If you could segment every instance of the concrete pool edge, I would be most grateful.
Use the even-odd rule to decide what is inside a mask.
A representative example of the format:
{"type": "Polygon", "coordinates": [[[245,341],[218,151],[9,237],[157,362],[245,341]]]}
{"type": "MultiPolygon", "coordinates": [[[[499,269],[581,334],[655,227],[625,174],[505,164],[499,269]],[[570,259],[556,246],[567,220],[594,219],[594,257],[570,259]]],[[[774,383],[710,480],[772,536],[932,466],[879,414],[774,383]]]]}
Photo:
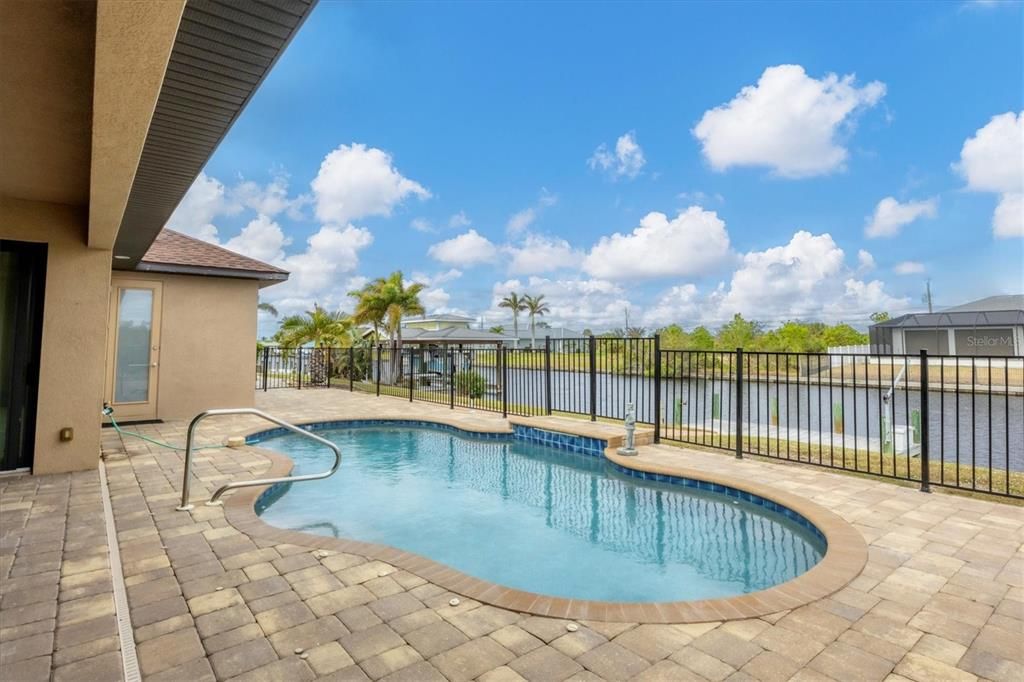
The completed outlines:
{"type": "MultiPolygon", "coordinates": [[[[807,499],[736,478],[647,461],[642,445],[638,457],[619,457],[610,446],[603,455],[617,466],[635,471],[713,483],[763,498],[804,517],[826,537],[827,551],[819,563],[796,578],[767,589],[734,597],[692,601],[638,603],[573,600],[516,590],[475,578],[425,557],[388,546],[277,528],[263,521],[256,513],[256,504],[271,485],[241,489],[225,501],[225,515],[230,524],[251,537],[320,550],[359,555],[391,564],[452,592],[493,606],[540,616],[581,620],[647,623],[692,623],[753,618],[789,610],[820,600],[843,588],[861,573],[867,561],[867,544],[858,531],[836,514],[807,499]]],[[[380,419],[398,424],[411,421],[441,426],[472,434],[499,432],[492,427],[478,429],[457,419],[421,419],[380,419]]],[[[265,477],[288,476],[294,465],[290,458],[280,453],[249,445],[245,446],[267,458],[272,463],[265,477]]],[[[556,425],[564,432],[595,437],[595,423],[568,424],[561,422],[556,425]]],[[[318,420],[312,424],[355,422],[366,420],[340,418],[333,420],[318,420]]],[[[244,436],[264,433],[267,429],[253,429],[244,436]]],[[[552,422],[548,417],[543,428],[552,429],[552,422]]]]}

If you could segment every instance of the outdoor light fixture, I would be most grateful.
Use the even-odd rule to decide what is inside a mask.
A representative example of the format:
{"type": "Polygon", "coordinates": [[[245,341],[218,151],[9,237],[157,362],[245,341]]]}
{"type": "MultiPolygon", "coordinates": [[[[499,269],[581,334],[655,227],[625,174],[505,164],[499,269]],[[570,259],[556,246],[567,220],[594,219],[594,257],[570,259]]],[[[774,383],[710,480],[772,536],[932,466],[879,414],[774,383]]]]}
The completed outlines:
{"type": "Polygon", "coordinates": [[[114,259],[119,260],[129,260],[131,256],[121,255],[113,255],[114,259]]]}

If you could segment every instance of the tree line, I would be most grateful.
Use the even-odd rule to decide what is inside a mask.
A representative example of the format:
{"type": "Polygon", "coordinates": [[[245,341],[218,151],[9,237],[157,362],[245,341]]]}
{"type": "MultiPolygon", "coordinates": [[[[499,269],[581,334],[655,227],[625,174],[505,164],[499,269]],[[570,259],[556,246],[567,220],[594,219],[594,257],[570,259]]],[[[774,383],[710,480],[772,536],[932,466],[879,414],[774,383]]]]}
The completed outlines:
{"type": "MultiPolygon", "coordinates": [[[[380,338],[382,331],[401,348],[401,323],[404,316],[424,314],[424,308],[420,300],[423,284],[406,282],[401,271],[396,271],[385,277],[374,279],[360,289],[349,293],[355,304],[352,315],[339,311],[330,311],[315,303],[311,311],[283,318],[272,340],[285,347],[297,347],[310,343],[316,347],[347,347],[361,343],[360,325],[369,325],[373,330],[373,339],[380,338]]],[[[674,350],[733,350],[739,347],[753,351],[825,352],[828,347],[866,344],[869,336],[845,323],[830,325],[820,322],[788,321],[774,329],[736,313],[731,320],[714,331],[702,325],[688,331],[676,323],[655,329],[628,326],[595,335],[607,338],[640,338],[659,333],[662,348],[674,350]]],[[[519,296],[513,292],[500,301],[499,306],[512,311],[514,332],[518,337],[519,313],[527,313],[531,334],[535,338],[536,328],[545,325],[537,319],[550,311],[543,294],[519,296]]],[[[888,319],[887,313],[874,313],[871,320],[878,322],[888,319]]],[[[270,304],[260,303],[260,308],[276,315],[270,304]]],[[[491,331],[502,332],[503,327],[494,327],[491,331]]],[[[586,328],[584,336],[593,334],[586,328]]]]}
{"type": "Polygon", "coordinates": [[[778,327],[769,329],[763,324],[736,314],[733,319],[713,332],[703,325],[687,331],[677,324],[668,325],[655,331],[660,335],[662,349],[685,350],[734,350],[739,347],[751,351],[768,351],[810,353],[826,351],[828,347],[866,344],[869,336],[845,323],[830,325],[819,322],[788,321],[778,327]]]}

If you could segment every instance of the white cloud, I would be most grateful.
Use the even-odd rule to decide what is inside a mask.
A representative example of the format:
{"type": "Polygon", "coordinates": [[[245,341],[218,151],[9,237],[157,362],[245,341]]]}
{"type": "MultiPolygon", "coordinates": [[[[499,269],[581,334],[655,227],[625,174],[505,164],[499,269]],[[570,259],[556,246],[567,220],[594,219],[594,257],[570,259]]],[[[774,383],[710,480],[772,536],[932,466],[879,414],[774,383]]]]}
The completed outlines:
{"type": "Polygon", "coordinates": [[[1024,193],[1008,193],[1002,195],[993,216],[993,224],[994,234],[998,237],[1024,237],[1024,193]]]}
{"type": "Polygon", "coordinates": [[[240,233],[224,244],[225,248],[229,249],[267,263],[281,262],[284,258],[283,248],[291,243],[291,239],[285,236],[279,224],[266,215],[260,214],[244,227],[240,233]]]}
{"type": "Polygon", "coordinates": [[[699,298],[697,286],[690,284],[684,284],[672,287],[660,295],[653,305],[643,312],[642,319],[644,324],[654,327],[662,326],[674,323],[691,325],[694,320],[698,320],[701,313],[702,302],[699,298]]]}
{"type": "Polygon", "coordinates": [[[975,191],[999,194],[999,202],[993,217],[993,232],[996,237],[1024,237],[1024,110],[1018,114],[1010,112],[995,116],[963,144],[959,163],[953,165],[967,181],[967,188],[975,191]]]}
{"type": "Polygon", "coordinates": [[[511,234],[518,234],[526,230],[536,220],[536,211],[533,207],[529,207],[513,215],[509,220],[507,224],[507,231],[511,234]]]}
{"type": "Polygon", "coordinates": [[[428,288],[423,290],[420,295],[420,301],[427,313],[435,313],[446,312],[451,296],[442,286],[437,288],[428,288]]]}
{"type": "Polygon", "coordinates": [[[808,76],[801,65],[788,64],[766,68],[756,85],[744,87],[730,103],[706,111],[692,132],[702,144],[704,156],[715,170],[723,171],[736,166],[758,166],[770,168],[780,176],[794,178],[824,174],[843,168],[849,153],[839,138],[843,128],[850,128],[859,112],[876,104],[885,95],[885,84],[874,81],[861,88],[856,87],[854,75],[839,77],[831,72],[820,80],[808,76]]]}
{"type": "Polygon", "coordinates": [[[277,173],[268,184],[263,185],[251,180],[242,180],[232,188],[232,197],[243,206],[266,216],[273,217],[284,211],[297,210],[311,199],[307,196],[292,198],[288,197],[288,176],[283,173],[277,173]]]}
{"type": "Polygon", "coordinates": [[[894,272],[899,275],[907,275],[924,273],[926,269],[922,263],[913,261],[902,261],[893,267],[894,272]]]}
{"type": "Polygon", "coordinates": [[[854,270],[845,264],[845,255],[829,234],[814,235],[806,231],[797,231],[787,244],[745,254],[741,265],[733,274],[730,283],[708,297],[706,318],[721,324],[739,312],[746,317],[772,323],[788,319],[819,319],[827,321],[844,320],[850,322],[864,321],[873,311],[884,310],[895,312],[905,310],[910,301],[893,297],[886,293],[882,282],[875,280],[867,282],[857,279],[854,270]]]}
{"type": "Polygon", "coordinates": [[[367,216],[390,216],[394,207],[412,195],[423,200],[431,197],[430,192],[420,184],[401,175],[393,165],[391,154],[376,148],[369,148],[363,144],[355,143],[351,145],[342,145],[325,156],[318,173],[311,184],[315,197],[317,217],[326,223],[341,224],[367,216]]]}
{"type": "Polygon", "coordinates": [[[220,216],[237,214],[241,207],[230,198],[224,184],[202,171],[166,223],[168,228],[214,243],[218,242],[218,230],[213,221],[220,216]]]}
{"type": "Polygon", "coordinates": [[[722,194],[718,193],[710,194],[700,190],[689,192],[682,192],[677,195],[678,198],[690,204],[697,204],[701,205],[713,202],[724,203],[725,200],[722,194]]]}
{"type": "Polygon", "coordinates": [[[864,249],[860,249],[858,252],[858,260],[859,266],[858,270],[861,272],[868,272],[876,268],[876,262],[872,254],[864,249]]]}
{"type": "Polygon", "coordinates": [[[606,279],[635,279],[674,276],[686,277],[709,273],[729,258],[729,238],[724,222],[712,211],[707,211],[698,206],[692,206],[670,221],[664,213],[654,212],[647,214],[630,234],[617,233],[601,238],[585,258],[582,268],[591,276],[606,279]]]}
{"type": "Polygon", "coordinates": [[[235,215],[248,208],[260,215],[272,218],[283,212],[293,219],[303,219],[302,208],[312,200],[308,195],[288,196],[288,176],[279,172],[265,186],[251,180],[241,180],[231,188],[202,171],[166,224],[170,228],[215,243],[219,242],[219,231],[214,222],[218,217],[235,215]]]}
{"type": "Polygon", "coordinates": [[[451,216],[448,222],[448,227],[455,229],[459,229],[467,227],[472,223],[464,211],[459,211],[459,212],[451,216]]]}
{"type": "MultiPolygon", "coordinates": [[[[329,309],[351,309],[351,301],[347,293],[365,284],[366,278],[354,274],[359,264],[359,253],[373,242],[373,235],[364,228],[349,225],[343,228],[325,225],[307,239],[305,251],[288,255],[281,254],[267,261],[288,271],[290,275],[287,281],[261,291],[261,298],[274,304],[283,316],[309,310],[315,302],[329,309]]],[[[228,249],[239,245],[242,249],[262,248],[265,255],[275,246],[275,223],[264,221],[257,218],[240,235],[227,244],[228,249]]],[[[286,239],[281,244],[282,248],[291,241],[286,239]]],[[[252,250],[247,254],[258,258],[252,250]]]]}
{"type": "MultiPolygon", "coordinates": [[[[514,279],[495,283],[492,292],[492,306],[484,315],[486,322],[510,325],[511,313],[507,310],[497,306],[501,299],[513,290],[520,294],[544,295],[550,309],[544,320],[554,325],[563,324],[576,327],[579,332],[588,327],[595,331],[623,325],[625,311],[632,308],[624,289],[617,284],[599,279],[567,278],[551,279],[533,276],[526,280],[514,279]]],[[[520,332],[528,330],[528,324],[521,315],[520,332]]]]}
{"type": "Polygon", "coordinates": [[[882,199],[877,205],[873,215],[866,220],[865,235],[870,238],[891,237],[898,235],[903,227],[921,218],[932,218],[936,216],[938,200],[934,198],[924,200],[901,203],[891,196],[882,199]]]}
{"type": "Polygon", "coordinates": [[[528,234],[520,244],[506,246],[503,251],[511,257],[508,268],[510,273],[523,275],[536,274],[577,267],[583,258],[583,254],[571,246],[565,239],[537,234],[528,234]]]}
{"type": "Polygon", "coordinates": [[[413,230],[424,233],[435,233],[437,230],[433,226],[430,221],[425,218],[417,217],[410,222],[410,226],[413,230]]]}
{"type": "Polygon", "coordinates": [[[646,162],[643,151],[636,139],[635,131],[631,131],[624,134],[617,139],[614,150],[610,150],[604,143],[599,145],[587,162],[590,169],[603,171],[612,179],[626,178],[632,179],[638,176],[646,162]]]}
{"type": "Polygon", "coordinates": [[[481,235],[473,228],[465,233],[433,245],[428,250],[428,255],[439,261],[450,265],[463,266],[470,266],[493,261],[497,254],[497,247],[485,237],[481,235]]]}
{"type": "Polygon", "coordinates": [[[508,221],[506,225],[506,229],[509,235],[516,236],[525,232],[537,219],[543,210],[556,204],[558,200],[557,196],[546,189],[542,187],[535,205],[522,210],[513,215],[508,221]]]}

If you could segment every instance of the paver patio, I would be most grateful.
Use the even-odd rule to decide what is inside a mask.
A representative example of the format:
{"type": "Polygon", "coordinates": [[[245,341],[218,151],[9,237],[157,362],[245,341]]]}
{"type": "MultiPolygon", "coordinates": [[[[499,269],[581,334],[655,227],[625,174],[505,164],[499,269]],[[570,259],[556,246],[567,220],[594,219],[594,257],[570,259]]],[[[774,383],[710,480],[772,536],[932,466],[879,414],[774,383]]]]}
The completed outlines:
{"type": "MultiPolygon", "coordinates": [[[[571,633],[564,621],[502,610],[467,598],[450,607],[452,594],[408,571],[351,554],[316,551],[242,533],[228,522],[223,508],[199,505],[190,513],[176,512],[182,475],[182,455],[105,430],[104,453],[140,666],[146,680],[484,680],[881,680],[1024,680],[1024,508],[938,492],[929,495],[888,483],[814,469],[659,445],[644,447],[642,457],[755,482],[810,499],[852,523],[869,544],[869,561],[861,574],[840,591],[809,605],[755,619],[678,625],[583,622],[571,633]]],[[[120,680],[121,669],[98,472],[0,479],[0,676],[3,680],[120,680]]],[[[336,390],[281,390],[257,394],[258,406],[294,422],[366,417],[441,418],[474,427],[502,426],[501,416],[336,390]]],[[[192,497],[197,503],[224,482],[254,477],[269,468],[270,461],[254,449],[207,450],[196,457],[192,497]]],[[[208,443],[259,425],[249,417],[229,417],[202,425],[198,440],[208,443]]],[[[133,427],[151,436],[183,444],[185,422],[133,427]]]]}

